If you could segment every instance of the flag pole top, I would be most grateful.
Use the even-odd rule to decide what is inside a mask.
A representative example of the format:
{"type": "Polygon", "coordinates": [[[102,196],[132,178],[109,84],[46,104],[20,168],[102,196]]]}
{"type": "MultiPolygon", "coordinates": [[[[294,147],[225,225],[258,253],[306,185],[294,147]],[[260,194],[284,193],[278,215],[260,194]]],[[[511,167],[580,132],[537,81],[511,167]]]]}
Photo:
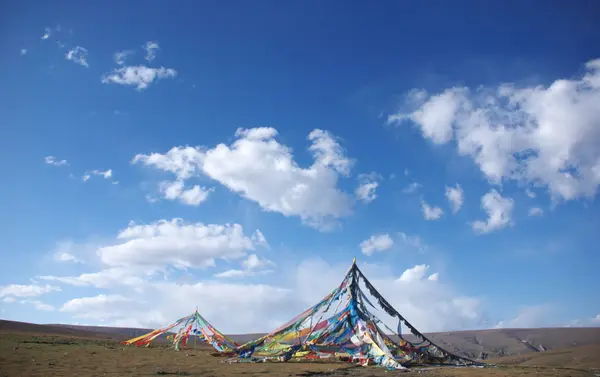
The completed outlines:
{"type": "Polygon", "coordinates": [[[355,265],[356,265],[356,257],[354,257],[353,260],[352,264],[355,265]]]}

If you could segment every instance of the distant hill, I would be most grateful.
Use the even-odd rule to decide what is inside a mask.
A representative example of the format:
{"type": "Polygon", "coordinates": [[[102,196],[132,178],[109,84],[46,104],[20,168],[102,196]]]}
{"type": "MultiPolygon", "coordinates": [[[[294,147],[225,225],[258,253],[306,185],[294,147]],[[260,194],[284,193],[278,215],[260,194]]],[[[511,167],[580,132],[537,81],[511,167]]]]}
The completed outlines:
{"type": "MultiPolygon", "coordinates": [[[[425,335],[440,346],[452,352],[472,358],[481,359],[525,355],[562,349],[575,346],[582,346],[595,345],[600,347],[600,328],[536,328],[534,329],[497,329],[430,333],[425,335]]],[[[0,320],[0,333],[21,332],[97,338],[120,340],[129,339],[149,332],[154,329],[67,325],[55,324],[41,325],[12,321],[0,320]]],[[[231,334],[231,338],[241,344],[258,338],[264,334],[231,334]]],[[[411,335],[406,335],[409,342],[416,339],[411,335]]],[[[155,340],[164,342],[164,336],[155,340]]]]}

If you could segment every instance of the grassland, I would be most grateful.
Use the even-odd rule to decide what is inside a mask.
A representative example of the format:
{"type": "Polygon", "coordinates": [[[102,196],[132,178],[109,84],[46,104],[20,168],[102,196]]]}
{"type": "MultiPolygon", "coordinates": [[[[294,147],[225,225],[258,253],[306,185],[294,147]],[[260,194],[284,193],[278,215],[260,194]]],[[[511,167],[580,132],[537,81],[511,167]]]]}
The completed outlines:
{"type": "Polygon", "coordinates": [[[484,368],[458,368],[444,367],[411,369],[407,372],[391,371],[374,367],[360,367],[339,362],[228,364],[221,358],[210,356],[211,349],[203,345],[177,352],[162,345],[140,348],[123,346],[115,339],[89,334],[45,334],[30,332],[5,332],[0,334],[0,377],[25,376],[198,376],[206,377],[241,376],[359,376],[423,375],[435,377],[444,376],[482,376],[486,377],[523,376],[554,376],[559,377],[600,376],[600,345],[589,345],[559,350],[493,359],[489,362],[503,364],[496,367],[484,368]]]}

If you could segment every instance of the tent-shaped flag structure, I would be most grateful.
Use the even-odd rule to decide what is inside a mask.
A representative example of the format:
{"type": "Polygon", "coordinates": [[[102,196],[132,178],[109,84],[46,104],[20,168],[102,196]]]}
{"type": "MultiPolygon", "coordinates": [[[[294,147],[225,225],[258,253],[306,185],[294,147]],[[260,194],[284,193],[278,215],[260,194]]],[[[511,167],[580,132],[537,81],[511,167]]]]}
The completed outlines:
{"type": "Polygon", "coordinates": [[[426,364],[481,365],[483,364],[454,354],[439,347],[421,333],[387,302],[363,274],[354,261],[341,284],[314,306],[309,308],[284,325],[262,337],[238,347],[234,352],[238,355],[231,362],[242,359],[278,359],[282,361],[300,358],[321,358],[336,357],[359,362],[364,365],[371,363],[392,369],[402,369],[409,365],[426,364]],[[393,330],[371,313],[376,309],[374,302],[389,315],[398,319],[397,330],[393,330]],[[405,339],[400,332],[403,324],[419,341],[411,342],[405,339]],[[366,291],[375,299],[370,301],[366,291]]]}
{"type": "Polygon", "coordinates": [[[180,346],[185,347],[191,335],[202,342],[210,344],[219,352],[230,352],[236,349],[239,345],[216,329],[204,318],[196,311],[192,314],[180,319],[168,326],[157,329],[149,333],[123,342],[126,345],[134,344],[137,346],[147,346],[156,338],[166,333],[170,333],[167,337],[168,341],[172,342],[174,349],[179,350],[180,346]]]}

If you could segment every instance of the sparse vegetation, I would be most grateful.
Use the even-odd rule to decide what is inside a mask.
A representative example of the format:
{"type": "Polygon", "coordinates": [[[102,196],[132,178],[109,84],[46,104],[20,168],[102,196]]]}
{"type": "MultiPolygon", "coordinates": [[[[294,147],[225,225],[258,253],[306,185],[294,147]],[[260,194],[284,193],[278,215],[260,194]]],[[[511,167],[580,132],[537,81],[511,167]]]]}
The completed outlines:
{"type": "Polygon", "coordinates": [[[386,370],[381,368],[355,366],[339,362],[238,363],[231,364],[223,363],[224,359],[211,356],[212,349],[202,344],[196,348],[177,352],[160,343],[146,348],[129,347],[120,344],[117,337],[110,339],[105,333],[95,338],[85,332],[80,338],[74,334],[52,334],[17,332],[8,332],[4,328],[0,334],[0,377],[27,376],[189,376],[215,377],[236,376],[323,376],[372,377],[397,375],[422,375],[434,377],[448,376],[465,377],[505,377],[520,376],[591,377],[600,372],[600,343],[545,352],[533,352],[526,354],[489,359],[490,363],[503,364],[489,369],[441,367],[415,368],[407,372],[386,370]]]}

